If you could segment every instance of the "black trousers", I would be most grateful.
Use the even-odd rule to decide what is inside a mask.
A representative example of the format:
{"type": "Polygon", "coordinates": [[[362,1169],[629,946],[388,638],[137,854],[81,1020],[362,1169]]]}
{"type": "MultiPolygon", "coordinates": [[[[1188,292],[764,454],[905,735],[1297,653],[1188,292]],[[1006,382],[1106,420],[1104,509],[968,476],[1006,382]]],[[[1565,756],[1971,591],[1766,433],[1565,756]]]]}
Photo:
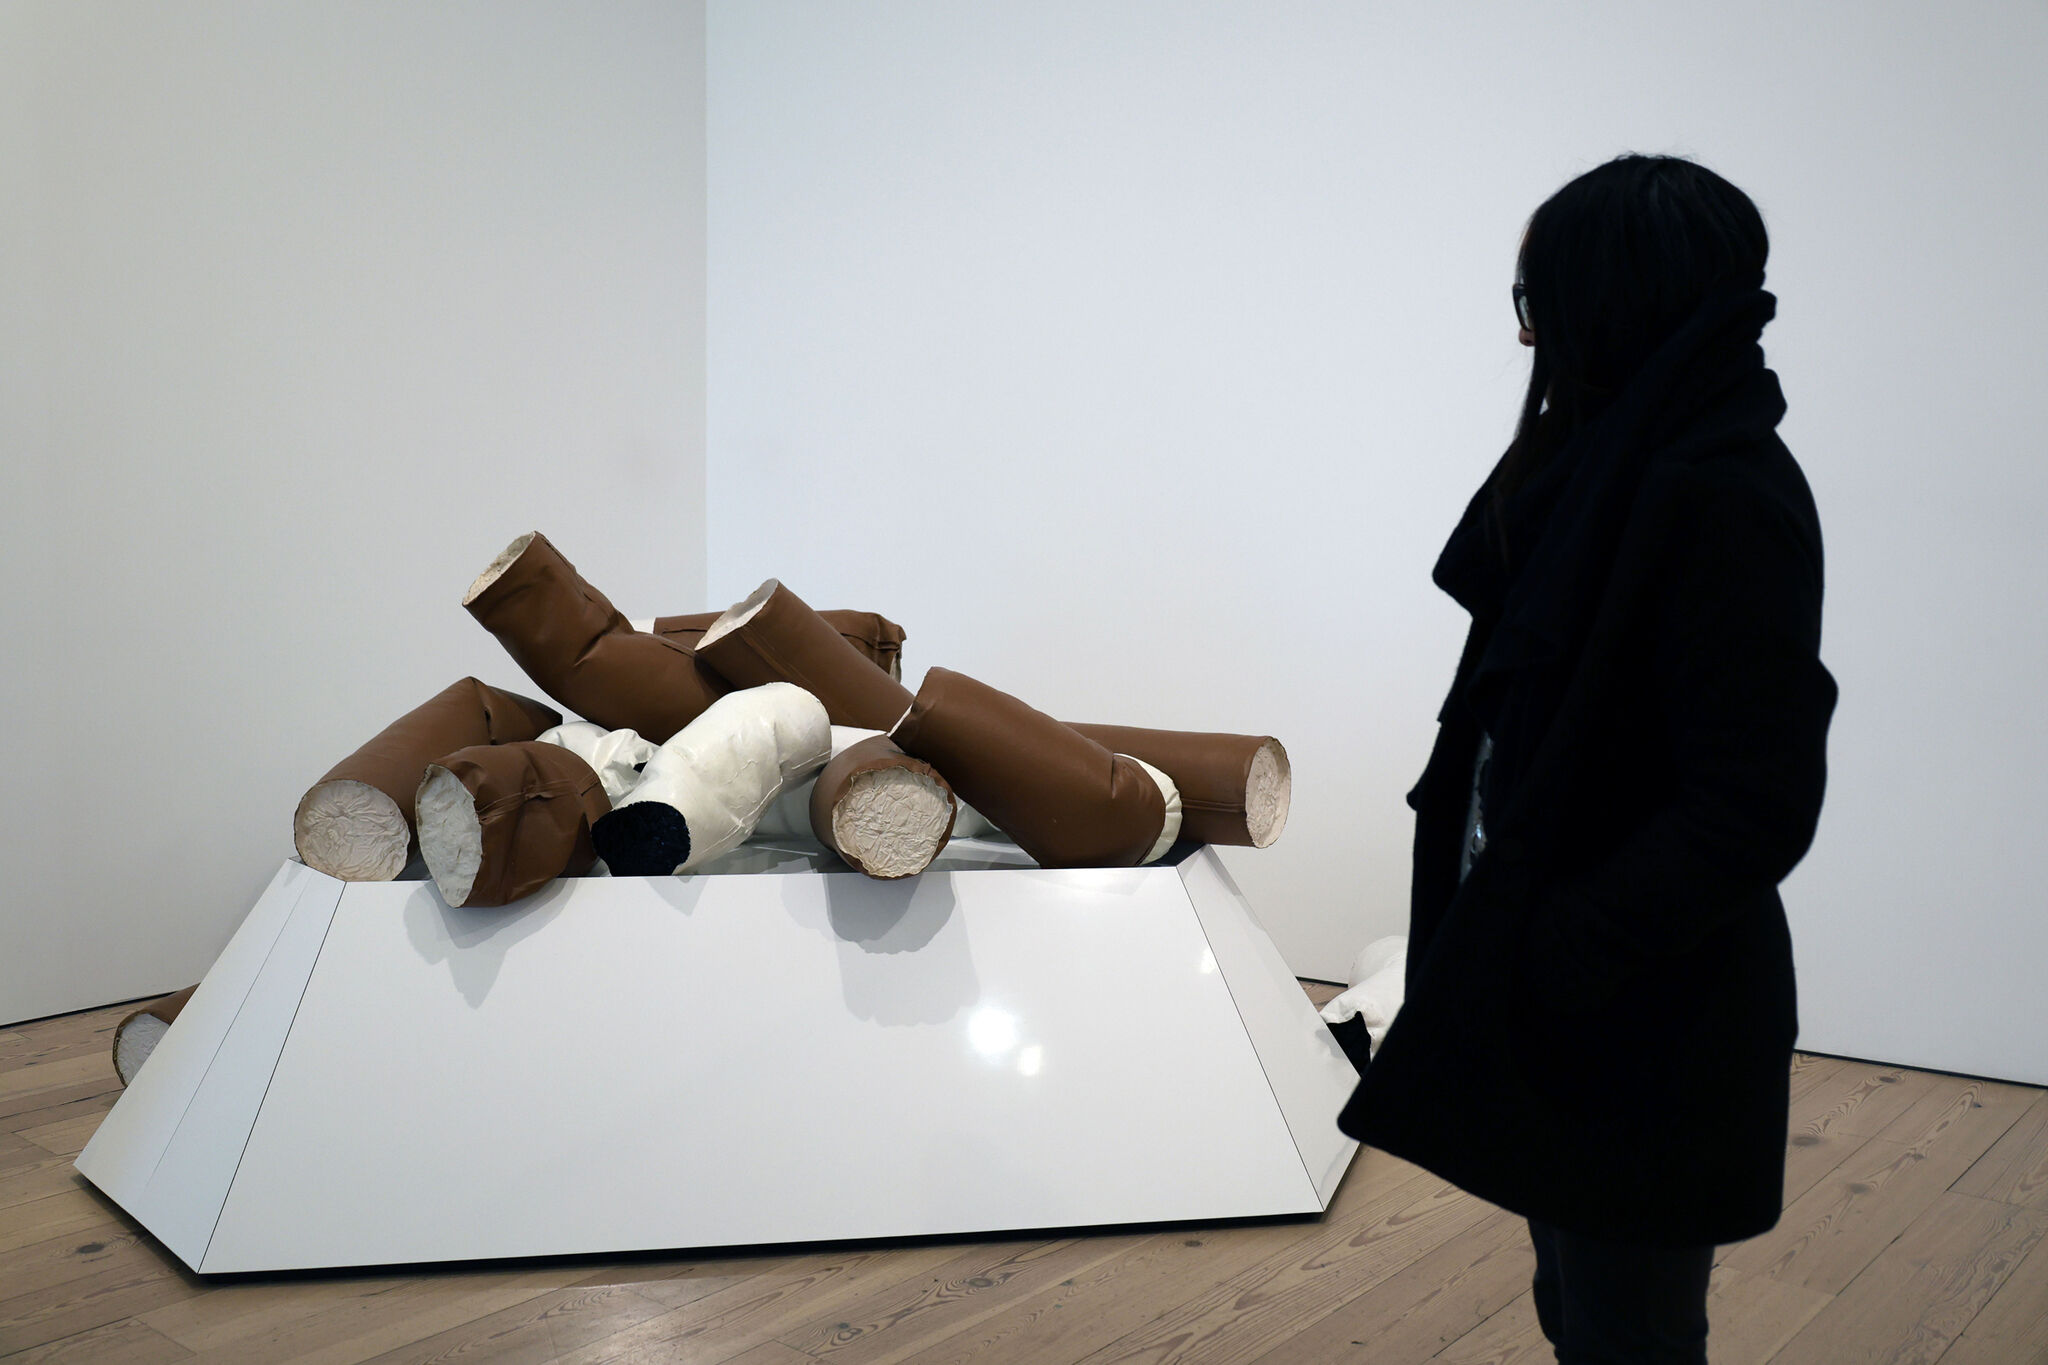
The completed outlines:
{"type": "Polygon", "coordinates": [[[1532,1288],[1542,1330],[1555,1349],[1559,1365],[1706,1365],[1707,1313],[1706,1298],[1715,1247],[1655,1247],[1594,1240],[1528,1219],[1537,1264],[1532,1288]]]}

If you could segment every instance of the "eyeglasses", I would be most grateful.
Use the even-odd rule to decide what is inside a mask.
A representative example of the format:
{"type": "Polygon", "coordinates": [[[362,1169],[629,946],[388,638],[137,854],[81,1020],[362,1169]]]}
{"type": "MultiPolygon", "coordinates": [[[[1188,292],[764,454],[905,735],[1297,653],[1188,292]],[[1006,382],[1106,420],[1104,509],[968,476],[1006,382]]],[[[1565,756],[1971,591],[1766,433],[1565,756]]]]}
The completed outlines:
{"type": "Polygon", "coordinates": [[[1533,331],[1526,287],[1522,282],[1518,281],[1511,286],[1511,294],[1516,314],[1522,328],[1533,331]]]}

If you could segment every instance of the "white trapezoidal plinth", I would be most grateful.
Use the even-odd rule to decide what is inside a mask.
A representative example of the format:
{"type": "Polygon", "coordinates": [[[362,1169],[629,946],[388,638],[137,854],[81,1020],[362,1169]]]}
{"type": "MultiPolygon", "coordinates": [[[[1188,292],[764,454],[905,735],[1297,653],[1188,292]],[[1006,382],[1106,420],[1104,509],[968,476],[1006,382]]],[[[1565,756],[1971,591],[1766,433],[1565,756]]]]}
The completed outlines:
{"type": "Polygon", "coordinates": [[[232,1272],[1316,1213],[1326,1206],[1356,1146],[1333,1123],[1356,1077],[1211,848],[1193,848],[1148,869],[1051,870],[1018,866],[1015,848],[958,841],[930,871],[902,882],[876,882],[806,850],[742,849],[715,872],[684,877],[569,879],[501,910],[450,909],[429,882],[345,883],[287,862],[83,1153],[77,1168],[198,1272],[232,1272]]]}

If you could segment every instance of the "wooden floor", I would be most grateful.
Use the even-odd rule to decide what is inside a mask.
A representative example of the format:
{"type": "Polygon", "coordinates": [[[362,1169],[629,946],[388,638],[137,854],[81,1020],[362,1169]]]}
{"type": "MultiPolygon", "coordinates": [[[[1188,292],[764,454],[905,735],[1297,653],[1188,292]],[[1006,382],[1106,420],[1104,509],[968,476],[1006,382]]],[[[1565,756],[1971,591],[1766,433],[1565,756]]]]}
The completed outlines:
{"type": "MultiPolygon", "coordinates": [[[[108,1055],[112,1026],[125,1010],[109,1008],[0,1030],[0,1360],[19,1362],[315,1361],[734,1362],[738,1365],[864,1365],[868,1362],[1382,1362],[1548,1362],[1527,1287],[1533,1263],[1523,1222],[1384,1152],[1362,1151],[1321,1221],[1120,1231],[1038,1240],[768,1250],[702,1259],[556,1260],[373,1276],[346,1274],[208,1283],[193,1276],[74,1173],[71,1161],[119,1093],[108,1055]]],[[[2004,1365],[2048,1360],[2048,1091],[1804,1054],[1793,1065],[1785,1218],[1770,1234],[1724,1249],[1712,1282],[1712,1358],[1720,1364],[1901,1361],[2004,1365]]]]}

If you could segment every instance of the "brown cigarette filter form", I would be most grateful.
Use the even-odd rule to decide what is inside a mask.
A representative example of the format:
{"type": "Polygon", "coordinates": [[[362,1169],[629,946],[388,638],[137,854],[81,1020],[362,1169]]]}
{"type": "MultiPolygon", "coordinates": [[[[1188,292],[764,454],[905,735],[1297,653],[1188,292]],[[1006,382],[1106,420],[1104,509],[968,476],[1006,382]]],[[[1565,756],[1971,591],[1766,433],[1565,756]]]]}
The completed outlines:
{"type": "Polygon", "coordinates": [[[927,761],[944,773],[957,795],[1005,833],[1043,867],[1136,866],[1147,857],[1164,829],[1167,809],[1159,786],[1135,759],[1116,753],[1017,699],[962,674],[935,667],[928,670],[910,711],[891,736],[904,751],[927,761]]]}
{"type": "Polygon", "coordinates": [[[811,789],[809,816],[814,836],[859,871],[876,878],[893,879],[922,873],[950,838],[957,806],[951,787],[931,764],[908,755],[886,736],[875,736],[852,745],[828,762],[811,789]]]}
{"type": "Polygon", "coordinates": [[[1291,771],[1286,751],[1277,739],[1267,736],[1172,731],[1070,722],[1072,728],[1114,752],[1131,755],[1165,772],[1177,786],[1182,804],[1181,838],[1197,842],[1265,848],[1278,840],[1287,819],[1291,793],[1291,771]]]}
{"type": "MultiPolygon", "coordinates": [[[[907,636],[904,628],[877,613],[827,608],[817,613],[851,645],[894,678],[901,679],[901,650],[907,636]]],[[[655,618],[652,631],[694,650],[701,637],[725,614],[719,611],[655,618]]]]}
{"type": "Polygon", "coordinates": [[[583,874],[595,860],[590,825],[611,810],[599,777],[581,757],[558,745],[528,742],[460,749],[427,766],[418,788],[420,845],[429,869],[449,905],[497,907],[531,894],[559,876],[583,874]]]}
{"type": "Polygon", "coordinates": [[[417,847],[414,801],[424,767],[442,755],[467,746],[530,740],[561,722],[561,714],[540,702],[465,677],[398,719],[334,767],[302,797],[294,816],[295,847],[305,864],[343,880],[390,880],[401,872],[417,847]]]}
{"type": "Polygon", "coordinates": [[[661,635],[640,632],[538,531],[514,540],[473,583],[462,603],[545,693],[582,718],[611,730],[630,728],[652,742],[662,743],[728,690],[710,670],[701,668],[685,644],[661,635]]]}
{"type": "Polygon", "coordinates": [[[123,1086],[129,1084],[196,990],[196,983],[126,1015],[114,1029],[112,1052],[114,1067],[123,1086]]]}
{"type": "Polygon", "coordinates": [[[771,579],[721,616],[698,642],[696,656],[736,689],[785,680],[809,691],[823,703],[832,724],[888,731],[911,705],[911,694],[867,655],[848,642],[832,624],[776,580],[771,579]]]}

